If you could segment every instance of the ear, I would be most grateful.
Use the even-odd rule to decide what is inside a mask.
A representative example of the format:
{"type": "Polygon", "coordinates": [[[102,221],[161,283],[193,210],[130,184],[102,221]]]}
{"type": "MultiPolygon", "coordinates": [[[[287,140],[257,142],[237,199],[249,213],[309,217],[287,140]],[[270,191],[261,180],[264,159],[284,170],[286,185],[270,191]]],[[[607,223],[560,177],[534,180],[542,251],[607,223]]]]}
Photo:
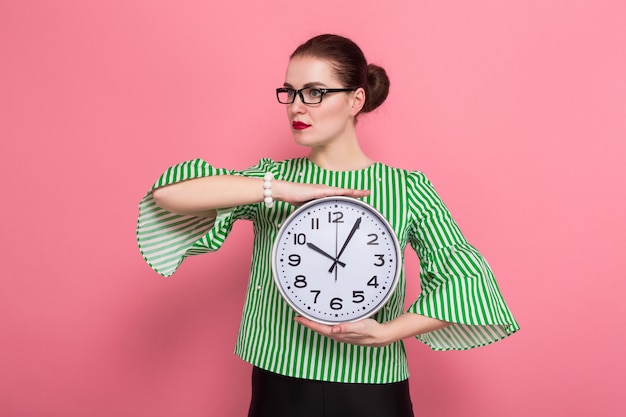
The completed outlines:
{"type": "Polygon", "coordinates": [[[354,116],[358,115],[358,114],[364,106],[366,97],[364,89],[360,87],[354,91],[352,97],[351,115],[354,116]]]}

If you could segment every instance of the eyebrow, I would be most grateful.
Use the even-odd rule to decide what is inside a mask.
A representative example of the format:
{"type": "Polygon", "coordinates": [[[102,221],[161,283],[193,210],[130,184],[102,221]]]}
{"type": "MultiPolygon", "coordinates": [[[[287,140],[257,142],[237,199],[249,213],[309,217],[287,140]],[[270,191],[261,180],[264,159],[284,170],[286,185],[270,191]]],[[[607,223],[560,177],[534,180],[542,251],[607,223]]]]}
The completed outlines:
{"type": "MultiPolygon", "coordinates": [[[[301,88],[316,87],[323,87],[327,86],[323,83],[321,82],[311,82],[304,84],[305,85],[301,88]]],[[[283,85],[284,87],[289,88],[296,89],[290,84],[285,82],[283,85]]]]}

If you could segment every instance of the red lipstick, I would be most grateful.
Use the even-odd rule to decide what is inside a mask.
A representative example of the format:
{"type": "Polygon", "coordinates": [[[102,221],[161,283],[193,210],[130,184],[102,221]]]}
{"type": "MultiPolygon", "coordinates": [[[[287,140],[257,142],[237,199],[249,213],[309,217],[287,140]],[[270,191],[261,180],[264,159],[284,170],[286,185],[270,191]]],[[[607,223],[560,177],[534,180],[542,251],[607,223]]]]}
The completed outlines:
{"type": "Polygon", "coordinates": [[[303,130],[309,127],[310,127],[310,125],[299,121],[293,121],[292,123],[292,127],[296,130],[303,130]]]}

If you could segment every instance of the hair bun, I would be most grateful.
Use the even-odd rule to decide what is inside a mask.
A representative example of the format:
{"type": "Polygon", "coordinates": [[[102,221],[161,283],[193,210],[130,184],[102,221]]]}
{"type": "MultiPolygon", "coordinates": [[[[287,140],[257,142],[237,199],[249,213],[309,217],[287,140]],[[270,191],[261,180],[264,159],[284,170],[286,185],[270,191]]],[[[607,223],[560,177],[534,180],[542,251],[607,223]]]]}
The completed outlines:
{"type": "Polygon", "coordinates": [[[362,111],[366,113],[372,111],[381,105],[387,98],[389,91],[390,82],[385,70],[381,67],[374,64],[368,64],[367,69],[366,101],[362,111]]]}

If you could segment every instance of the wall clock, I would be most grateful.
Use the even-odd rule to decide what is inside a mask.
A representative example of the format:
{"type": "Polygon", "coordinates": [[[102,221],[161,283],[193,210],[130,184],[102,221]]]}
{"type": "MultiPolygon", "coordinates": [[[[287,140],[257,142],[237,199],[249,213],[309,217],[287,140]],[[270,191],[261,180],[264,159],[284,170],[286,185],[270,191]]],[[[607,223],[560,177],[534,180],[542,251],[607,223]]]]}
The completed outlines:
{"type": "Polygon", "coordinates": [[[376,209],[358,199],[337,196],[323,198],[306,203],[289,216],[280,229],[272,251],[272,266],[275,283],[284,299],[298,314],[320,323],[333,325],[338,323],[363,319],[375,314],[389,299],[398,283],[401,267],[401,253],[397,237],[388,222],[376,209]]]}

